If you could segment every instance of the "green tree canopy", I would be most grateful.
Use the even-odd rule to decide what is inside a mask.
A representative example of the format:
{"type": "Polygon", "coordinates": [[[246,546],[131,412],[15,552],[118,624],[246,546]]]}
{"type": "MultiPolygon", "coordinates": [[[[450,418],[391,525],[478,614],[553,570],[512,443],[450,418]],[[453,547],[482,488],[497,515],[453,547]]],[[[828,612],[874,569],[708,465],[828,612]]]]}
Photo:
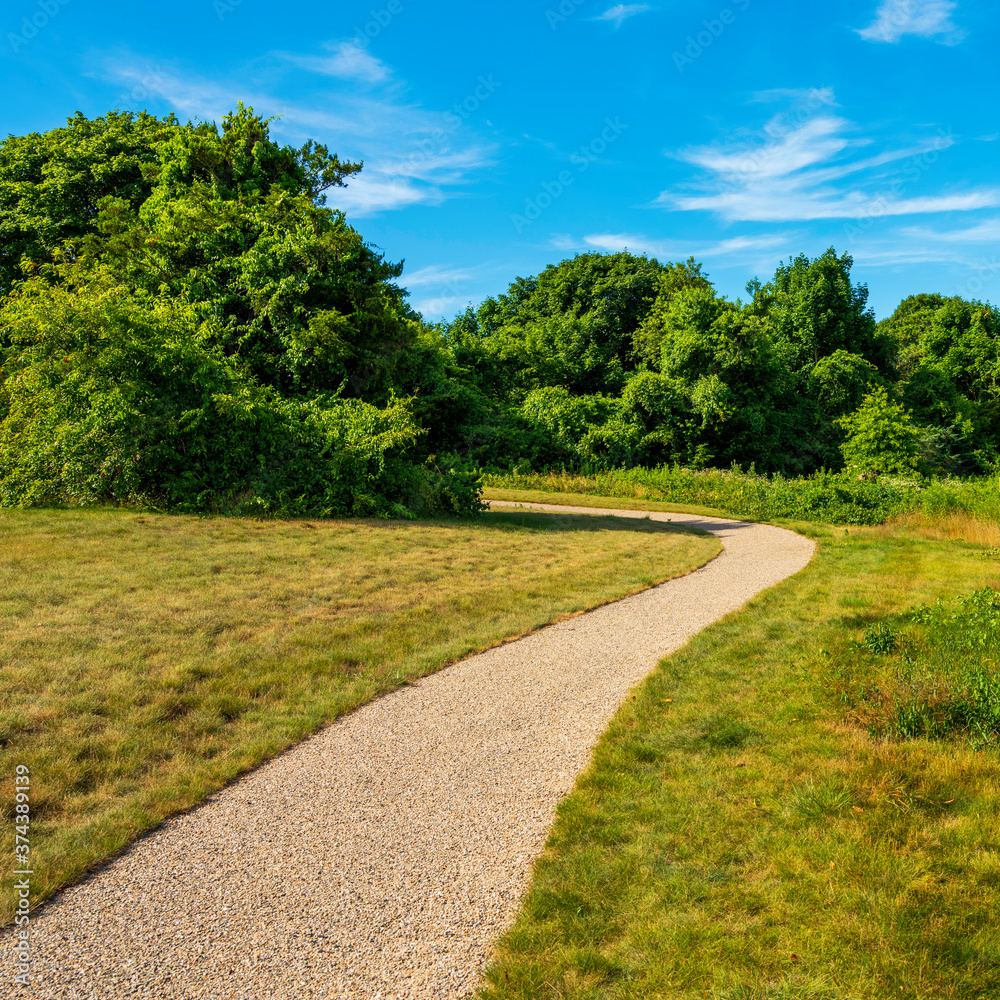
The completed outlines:
{"type": "Polygon", "coordinates": [[[112,197],[136,212],[159,187],[161,202],[179,187],[189,187],[197,181],[214,183],[223,198],[276,186],[322,203],[322,192],[360,170],[361,164],[343,163],[324,147],[311,142],[296,150],[269,141],[267,123],[240,105],[236,112],[223,118],[222,135],[209,123],[182,126],[172,114],[161,118],[149,114],[115,111],[91,120],[78,111],[63,127],[24,136],[10,136],[0,144],[0,290],[9,289],[19,275],[21,260],[44,263],[56,247],[96,231],[103,200],[112,197]]]}
{"type": "Polygon", "coordinates": [[[538,387],[560,385],[577,394],[621,391],[628,373],[636,368],[634,337],[658,292],[661,277],[671,268],[651,259],[624,252],[615,254],[583,254],[549,267],[535,278],[518,278],[503,295],[487,299],[477,311],[458,318],[448,329],[449,336],[481,374],[483,386],[498,399],[521,396],[538,387]]]}
{"type": "Polygon", "coordinates": [[[854,259],[848,254],[839,255],[831,248],[814,260],[803,254],[778,267],[773,280],[764,285],[751,285],[759,310],[767,314],[785,363],[794,371],[804,371],[819,362],[821,358],[840,350],[866,357],[881,370],[887,365],[889,357],[886,347],[879,339],[874,313],[867,305],[868,286],[853,284],[850,275],[854,259]]]}
{"type": "Polygon", "coordinates": [[[92,120],[77,112],[64,127],[24,136],[10,136],[0,144],[0,291],[9,290],[19,275],[22,259],[43,264],[65,240],[75,240],[94,231],[103,199],[114,196],[136,211],[152,192],[152,174],[158,162],[156,147],[181,127],[172,115],[161,119],[147,113],[113,112],[92,120]]]}
{"type": "Polygon", "coordinates": [[[241,105],[218,126],[115,113],[92,123],[79,114],[65,128],[4,143],[0,175],[8,201],[0,205],[3,261],[21,268],[0,308],[0,503],[155,499],[173,506],[227,509],[249,496],[270,509],[366,513],[441,508],[477,509],[472,481],[448,462],[423,467],[425,431],[416,424],[411,401],[397,399],[398,369],[420,339],[421,325],[395,281],[403,266],[387,263],[338,212],[324,206],[324,191],[360,170],[311,142],[296,150],[272,140],[268,122],[241,105]]]}
{"type": "Polygon", "coordinates": [[[359,169],[357,164],[344,164],[313,143],[294,151],[269,139],[268,122],[241,106],[218,127],[202,125],[177,128],[155,146],[156,166],[147,170],[153,181],[149,196],[137,207],[117,196],[102,200],[93,232],[73,248],[75,253],[112,273],[127,288],[184,298],[216,321],[223,351],[240,356],[259,381],[288,393],[343,391],[347,395],[381,402],[388,397],[396,364],[417,335],[416,318],[395,282],[401,270],[368,246],[340,212],[323,207],[323,190],[359,169]]]}
{"type": "Polygon", "coordinates": [[[982,303],[937,295],[918,295],[904,300],[892,316],[880,324],[880,333],[894,345],[896,374],[901,397],[925,432],[924,456],[930,466],[953,472],[970,472],[989,467],[996,460],[1000,431],[1000,310],[982,303]]]}

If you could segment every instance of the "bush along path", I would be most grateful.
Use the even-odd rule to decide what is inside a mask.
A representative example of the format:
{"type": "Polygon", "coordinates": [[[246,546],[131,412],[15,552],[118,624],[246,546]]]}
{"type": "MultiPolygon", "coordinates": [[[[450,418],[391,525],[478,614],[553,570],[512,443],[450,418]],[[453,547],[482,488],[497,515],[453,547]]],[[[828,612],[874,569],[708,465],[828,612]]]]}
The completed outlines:
{"type": "MultiPolygon", "coordinates": [[[[487,651],[365,706],[160,828],[116,860],[42,909],[32,922],[32,994],[41,997],[255,997],[461,998],[473,996],[495,940],[511,921],[548,832],[557,802],[568,793],[606,725],[633,685],[696,633],[809,564],[815,544],[785,529],[713,518],[618,510],[616,516],[671,520],[712,531],[726,546],[718,558],[689,575],[487,651]]],[[[16,941],[8,930],[0,939],[0,967],[10,968],[16,941]]]]}

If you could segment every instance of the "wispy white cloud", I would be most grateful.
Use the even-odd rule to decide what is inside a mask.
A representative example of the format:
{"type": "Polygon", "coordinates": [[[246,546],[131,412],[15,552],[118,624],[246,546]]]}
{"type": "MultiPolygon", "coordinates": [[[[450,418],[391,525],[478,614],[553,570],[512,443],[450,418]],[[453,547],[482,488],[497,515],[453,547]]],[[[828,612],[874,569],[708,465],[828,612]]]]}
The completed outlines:
{"type": "Polygon", "coordinates": [[[418,287],[430,285],[452,285],[469,280],[473,275],[473,271],[440,265],[431,265],[404,275],[401,281],[408,287],[418,287]]]}
{"type": "Polygon", "coordinates": [[[354,42],[328,43],[325,47],[331,54],[327,56],[305,56],[292,54],[287,56],[288,60],[299,66],[312,72],[347,80],[354,80],[369,83],[380,83],[388,79],[391,75],[389,68],[382,62],[354,42]]]}
{"type": "Polygon", "coordinates": [[[338,188],[328,192],[328,204],[354,217],[362,217],[385,211],[399,210],[420,204],[429,205],[440,205],[447,199],[439,187],[418,185],[406,178],[388,179],[379,173],[369,172],[357,176],[344,188],[338,188]]]}
{"type": "Polygon", "coordinates": [[[796,233],[779,233],[757,236],[740,236],[710,243],[657,240],[634,234],[620,233],[616,234],[591,234],[583,237],[583,243],[588,248],[614,252],[629,250],[635,253],[646,254],[665,260],[687,259],[692,256],[698,258],[712,258],[774,250],[790,250],[795,239],[796,233]]]}
{"type": "Polygon", "coordinates": [[[851,254],[856,264],[872,267],[898,267],[928,264],[939,264],[971,266],[968,255],[955,251],[947,252],[939,248],[926,248],[903,243],[886,245],[874,244],[851,248],[851,254]]]}
{"type": "Polygon", "coordinates": [[[647,12],[652,9],[649,5],[643,4],[622,4],[620,3],[607,10],[595,19],[614,22],[615,28],[618,29],[625,20],[635,15],[647,12]]]}
{"type": "Polygon", "coordinates": [[[858,34],[867,41],[890,43],[898,43],[906,34],[926,38],[933,38],[945,44],[955,44],[963,39],[964,33],[952,22],[952,15],[957,7],[955,0],[883,0],[872,23],[868,27],[858,30],[858,34]]]}
{"type": "Polygon", "coordinates": [[[982,221],[976,225],[952,230],[934,230],[922,227],[906,227],[901,234],[907,241],[925,244],[936,243],[941,244],[1000,243],[1000,217],[982,221]]]}
{"type": "Polygon", "coordinates": [[[164,99],[176,111],[195,119],[214,120],[233,109],[237,99],[228,88],[200,78],[186,78],[172,70],[166,70],[145,60],[127,55],[105,59],[102,68],[105,79],[126,87],[133,87],[146,95],[164,99]]]}
{"type": "Polygon", "coordinates": [[[438,205],[462,192],[462,188],[495,160],[496,145],[479,137],[473,125],[443,111],[434,113],[408,97],[406,86],[393,78],[392,70],[351,42],[327,45],[328,56],[301,56],[279,52],[270,57],[273,78],[280,79],[284,73],[302,71],[309,75],[304,88],[299,78],[295,91],[311,95],[290,101],[281,95],[281,86],[265,89],[230,80],[220,80],[158,67],[153,71],[145,61],[127,55],[106,60],[103,67],[106,78],[127,86],[139,84],[183,115],[203,120],[218,120],[240,100],[264,115],[280,115],[271,128],[286,141],[299,142],[311,138],[326,143],[342,157],[365,161],[365,170],[351,179],[347,188],[333,188],[327,193],[328,203],[357,217],[419,205],[438,205]]]}
{"type": "Polygon", "coordinates": [[[1000,240],[1000,217],[991,217],[974,224],[948,228],[934,228],[926,226],[900,226],[888,229],[877,238],[868,238],[849,248],[858,263],[870,266],[889,267],[923,264],[937,264],[974,270],[983,266],[984,260],[996,264],[996,257],[993,253],[1000,240]]]}
{"type": "Polygon", "coordinates": [[[913,195],[914,185],[930,170],[942,151],[956,143],[954,138],[946,133],[865,156],[858,155],[873,144],[854,124],[820,106],[812,116],[788,122],[787,115],[775,118],[754,137],[735,144],[684,149],[674,156],[701,169],[702,175],[689,186],[695,192],[663,191],[655,203],[683,211],[710,211],[729,221],[779,222],[882,217],[982,209],[1000,205],[1000,187],[945,191],[929,195],[913,195]],[[881,169],[895,163],[893,170],[881,169]]]}
{"type": "Polygon", "coordinates": [[[514,266],[510,261],[503,262],[488,260],[471,265],[462,266],[449,263],[431,264],[410,272],[405,271],[398,281],[401,286],[417,293],[411,305],[427,319],[435,321],[453,317],[472,302],[481,301],[487,291],[495,289],[498,282],[506,283],[514,266]]]}
{"type": "Polygon", "coordinates": [[[956,242],[933,244],[915,243],[898,231],[887,240],[859,245],[850,249],[851,254],[857,264],[872,267],[903,267],[917,265],[944,265],[952,269],[960,268],[972,272],[988,266],[995,273],[1000,273],[1000,260],[990,247],[963,246],[956,242]]]}

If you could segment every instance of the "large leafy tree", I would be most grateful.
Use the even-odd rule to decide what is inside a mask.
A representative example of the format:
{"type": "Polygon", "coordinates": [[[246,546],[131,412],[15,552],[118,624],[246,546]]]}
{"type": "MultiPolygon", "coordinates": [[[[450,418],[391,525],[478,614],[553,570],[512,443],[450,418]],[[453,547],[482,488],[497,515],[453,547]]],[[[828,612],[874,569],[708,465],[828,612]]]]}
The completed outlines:
{"type": "Polygon", "coordinates": [[[994,307],[953,297],[922,295],[905,299],[892,316],[879,325],[883,336],[893,344],[896,358],[896,371],[903,401],[923,430],[923,458],[932,466],[948,472],[969,472],[989,467],[997,458],[997,442],[1000,438],[1000,312],[994,307]]]}
{"type": "Polygon", "coordinates": [[[839,419],[856,407],[871,385],[881,384],[892,371],[892,346],[878,329],[873,311],[868,307],[868,288],[852,281],[853,258],[831,248],[815,259],[800,255],[778,267],[772,280],[764,284],[754,281],[747,288],[753,297],[750,307],[766,325],[784,383],[780,406],[781,435],[775,451],[774,467],[788,473],[810,472],[818,467],[838,467],[842,461],[840,447],[844,434],[839,419]]]}
{"type": "MultiPolygon", "coordinates": [[[[753,310],[717,296],[712,288],[693,283],[672,294],[666,307],[651,315],[660,352],[658,369],[666,379],[681,387],[690,418],[688,438],[677,457],[690,461],[747,464],[754,462],[772,468],[777,462],[774,453],[779,433],[777,412],[784,387],[783,375],[765,324],[753,310]]],[[[647,333],[647,343],[655,342],[652,331],[647,333]]]]}
{"type": "Polygon", "coordinates": [[[583,254],[551,266],[533,278],[517,278],[506,293],[486,300],[476,312],[460,317],[447,329],[458,350],[477,371],[485,389],[497,398],[518,400],[533,389],[559,385],[576,394],[620,393],[630,371],[635,369],[635,336],[659,290],[661,277],[670,269],[655,260],[625,252],[614,254],[583,254]]]}
{"type": "Polygon", "coordinates": [[[43,133],[9,137],[0,144],[0,292],[10,289],[19,276],[22,259],[41,264],[48,260],[53,250],[67,240],[74,240],[94,232],[103,199],[114,196],[135,210],[149,197],[152,187],[151,172],[158,162],[156,147],[181,127],[173,116],[158,118],[146,113],[114,112],[92,120],[77,112],[65,126],[43,133]]]}
{"type": "Polygon", "coordinates": [[[208,123],[181,126],[172,118],[116,113],[91,121],[78,114],[63,129],[7,140],[0,148],[0,267],[9,288],[23,262],[41,263],[61,246],[64,257],[85,259],[115,276],[125,287],[182,297],[218,322],[223,349],[244,359],[258,378],[285,391],[329,391],[343,386],[344,394],[373,399],[387,398],[397,357],[415,337],[414,316],[395,280],[402,271],[368,246],[341,213],[324,207],[325,192],[361,169],[311,142],[296,149],[272,141],[267,121],[241,105],[217,127],[208,123]]]}
{"type": "Polygon", "coordinates": [[[45,132],[9,137],[0,144],[0,290],[9,289],[19,275],[22,259],[44,263],[56,247],[95,232],[104,199],[112,198],[135,212],[159,186],[160,201],[169,200],[171,190],[210,178],[218,184],[220,195],[228,198],[277,185],[292,194],[302,193],[322,204],[323,192],[361,169],[361,164],[343,163],[324,147],[308,141],[300,150],[279,146],[268,139],[267,123],[240,105],[236,113],[223,119],[222,135],[212,124],[181,125],[172,114],[161,118],[149,114],[115,111],[91,120],[78,111],[64,126],[45,132]]]}
{"type": "Polygon", "coordinates": [[[0,217],[8,269],[21,259],[0,312],[0,496],[5,503],[147,499],[199,509],[259,501],[266,509],[367,513],[409,509],[476,509],[474,482],[446,466],[421,467],[425,452],[411,406],[395,394],[397,370],[420,336],[420,325],[395,280],[402,271],[368,246],[340,212],[326,207],[323,192],[360,170],[311,142],[296,150],[271,139],[268,122],[241,105],[217,126],[117,115],[92,123],[77,115],[64,130],[5,144],[6,163],[27,163],[15,185],[41,178],[42,193],[25,208],[15,190],[0,217]],[[91,136],[76,153],[72,171],[67,168],[73,138],[91,136]]]}
{"type": "Polygon", "coordinates": [[[391,391],[396,364],[417,335],[416,318],[395,281],[402,269],[371,249],[340,212],[325,207],[323,192],[359,169],[359,164],[343,164],[323,148],[308,144],[300,149],[280,146],[269,137],[268,122],[241,106],[216,128],[208,125],[175,129],[155,147],[158,162],[146,171],[152,179],[150,195],[137,207],[118,197],[103,200],[95,224],[96,232],[80,241],[73,251],[112,272],[126,287],[185,298],[217,322],[224,352],[238,355],[260,381],[288,393],[331,391],[382,402],[391,391]]]}
{"type": "Polygon", "coordinates": [[[689,288],[711,294],[712,286],[700,263],[690,258],[684,262],[667,264],[658,279],[655,296],[645,317],[636,331],[634,339],[634,350],[636,357],[648,367],[658,371],[662,362],[663,339],[670,309],[679,294],[689,288]]]}
{"type": "Polygon", "coordinates": [[[848,254],[839,255],[831,248],[814,260],[803,254],[778,267],[772,281],[764,285],[751,284],[759,310],[766,312],[785,363],[792,370],[803,371],[838,350],[860,355],[876,363],[880,370],[887,368],[890,358],[888,346],[879,335],[874,314],[867,304],[868,286],[854,284],[850,277],[854,259],[848,254]]]}

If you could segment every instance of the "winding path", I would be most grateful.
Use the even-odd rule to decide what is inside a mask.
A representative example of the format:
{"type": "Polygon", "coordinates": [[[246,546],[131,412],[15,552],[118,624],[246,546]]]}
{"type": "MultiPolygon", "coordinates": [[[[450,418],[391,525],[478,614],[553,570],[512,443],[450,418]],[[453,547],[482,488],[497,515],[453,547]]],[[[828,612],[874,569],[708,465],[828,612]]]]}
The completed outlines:
{"type": "MultiPolygon", "coordinates": [[[[33,986],[6,993],[13,959],[11,934],[0,936],[0,965],[5,995],[44,998],[364,998],[368,1000],[458,1000],[472,996],[492,944],[513,917],[559,800],[569,791],[618,705],[660,658],[761,591],[806,567],[814,543],[782,528],[684,515],[653,514],[651,518],[704,527],[718,535],[726,548],[718,558],[692,574],[475,656],[363,707],[225,789],[188,814],[171,819],[116,860],[42,909],[32,921],[33,986]]],[[[645,517],[643,512],[529,505],[539,509],[645,517]]]]}

